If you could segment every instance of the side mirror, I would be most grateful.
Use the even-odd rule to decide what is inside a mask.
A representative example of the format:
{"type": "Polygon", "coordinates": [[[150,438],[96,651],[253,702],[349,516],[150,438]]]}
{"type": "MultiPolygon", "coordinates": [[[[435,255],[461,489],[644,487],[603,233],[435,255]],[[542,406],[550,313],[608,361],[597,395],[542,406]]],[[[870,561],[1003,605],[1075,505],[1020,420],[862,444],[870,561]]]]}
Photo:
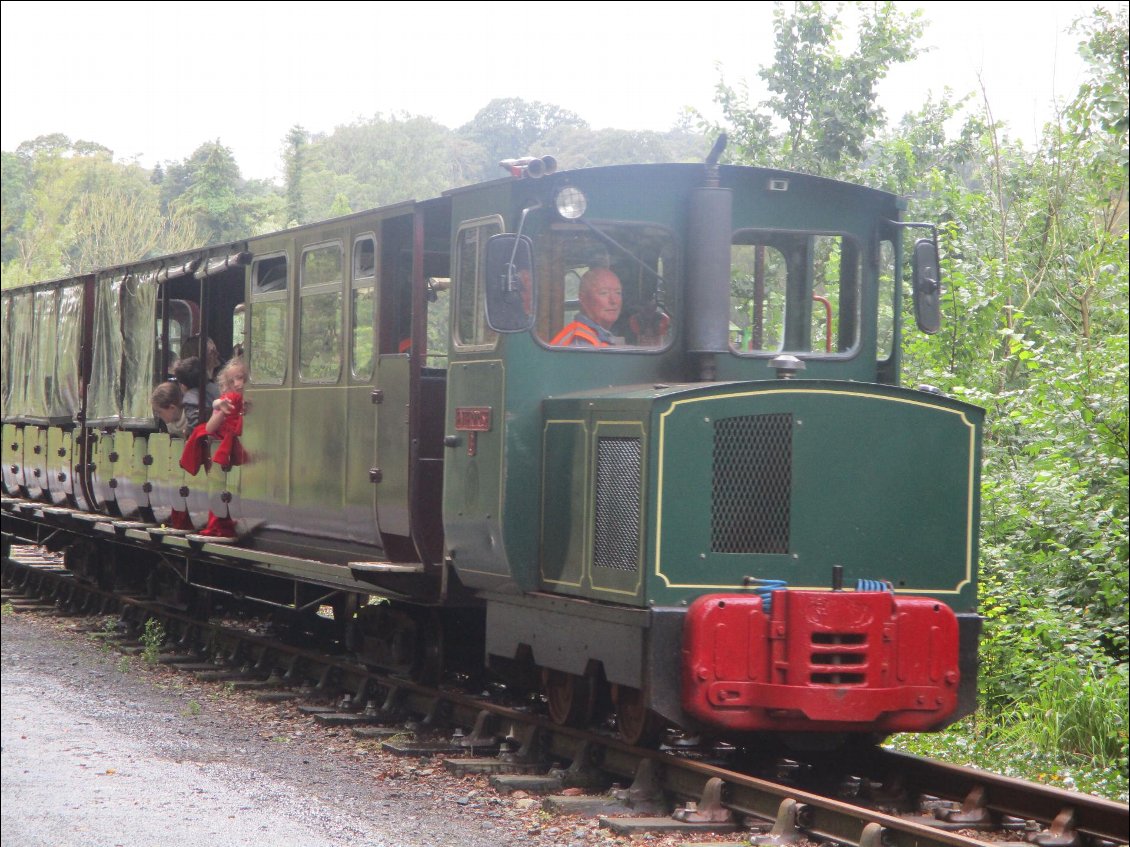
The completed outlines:
{"type": "Polygon", "coordinates": [[[500,234],[492,237],[487,241],[485,290],[486,296],[486,319],[491,329],[500,333],[526,332],[532,327],[536,310],[536,288],[533,275],[532,242],[526,235],[500,234]]]}
{"type": "Polygon", "coordinates": [[[934,334],[939,330],[941,322],[940,300],[941,292],[940,266],[936,244],[932,239],[923,238],[916,241],[913,252],[912,277],[912,291],[916,322],[919,330],[927,334],[934,334]]]}

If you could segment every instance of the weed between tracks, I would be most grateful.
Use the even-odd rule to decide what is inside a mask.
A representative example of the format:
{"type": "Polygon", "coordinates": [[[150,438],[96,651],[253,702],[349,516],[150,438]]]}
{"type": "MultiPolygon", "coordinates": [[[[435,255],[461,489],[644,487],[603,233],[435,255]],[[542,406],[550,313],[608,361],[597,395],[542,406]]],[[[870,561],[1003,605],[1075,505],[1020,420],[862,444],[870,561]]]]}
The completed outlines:
{"type": "MultiPolygon", "coordinates": [[[[895,735],[886,746],[918,755],[1075,791],[1081,791],[1124,803],[1128,800],[1128,778],[1125,758],[1089,755],[1085,752],[1069,753],[1051,746],[1046,724],[1018,719],[1000,726],[987,726],[984,721],[968,718],[939,733],[895,735]]],[[[1121,738],[1125,744],[1126,730],[1123,726],[1121,738]]],[[[1094,746],[1083,749],[1094,751],[1094,746]]]]}

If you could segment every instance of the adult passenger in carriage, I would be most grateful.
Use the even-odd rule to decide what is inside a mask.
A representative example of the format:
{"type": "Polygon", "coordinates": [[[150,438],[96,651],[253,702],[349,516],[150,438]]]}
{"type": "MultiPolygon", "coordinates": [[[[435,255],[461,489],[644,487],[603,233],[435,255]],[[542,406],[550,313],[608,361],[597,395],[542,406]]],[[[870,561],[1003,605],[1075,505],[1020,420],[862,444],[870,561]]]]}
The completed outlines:
{"type": "Polygon", "coordinates": [[[608,268],[596,267],[588,270],[580,279],[579,292],[580,310],[574,321],[562,329],[550,343],[557,346],[606,347],[618,343],[619,339],[612,335],[611,328],[619,318],[622,306],[622,288],[619,278],[608,268]]]}
{"type": "Polygon", "coordinates": [[[188,428],[187,415],[182,401],[183,393],[181,385],[173,380],[159,384],[153,391],[151,397],[151,402],[154,414],[164,422],[167,431],[171,436],[178,437],[184,436],[188,428]]]}
{"type": "Polygon", "coordinates": [[[181,358],[197,357],[205,360],[205,368],[209,381],[214,381],[222,362],[216,345],[211,338],[206,339],[206,360],[201,351],[201,345],[204,340],[202,336],[198,334],[187,338],[181,348],[181,358]]]}
{"type": "Polygon", "coordinates": [[[184,388],[182,400],[187,419],[187,429],[190,431],[200,423],[201,407],[207,408],[209,416],[212,405],[220,396],[219,386],[210,380],[205,385],[205,399],[201,401],[199,387],[204,380],[204,369],[200,359],[194,355],[177,361],[174,367],[174,379],[184,388]]]}

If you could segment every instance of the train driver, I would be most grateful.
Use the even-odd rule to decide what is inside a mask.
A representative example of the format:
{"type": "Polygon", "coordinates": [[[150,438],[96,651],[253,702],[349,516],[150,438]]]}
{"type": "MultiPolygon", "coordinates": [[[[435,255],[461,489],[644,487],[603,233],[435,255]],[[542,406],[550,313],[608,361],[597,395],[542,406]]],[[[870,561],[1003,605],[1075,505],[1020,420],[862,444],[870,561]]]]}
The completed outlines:
{"type": "Polygon", "coordinates": [[[622,305],[622,289],[620,280],[611,270],[601,267],[590,268],[581,278],[578,294],[580,309],[573,322],[564,327],[551,341],[552,346],[608,347],[622,340],[612,335],[611,329],[620,316],[622,305]]]}

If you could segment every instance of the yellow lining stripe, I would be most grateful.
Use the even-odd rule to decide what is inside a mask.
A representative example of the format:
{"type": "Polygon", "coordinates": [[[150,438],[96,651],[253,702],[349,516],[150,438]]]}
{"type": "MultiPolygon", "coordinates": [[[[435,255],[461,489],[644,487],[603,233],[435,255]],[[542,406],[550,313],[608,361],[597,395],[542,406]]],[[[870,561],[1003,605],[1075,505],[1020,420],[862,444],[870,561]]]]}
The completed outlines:
{"type": "MultiPolygon", "coordinates": [[[[963,411],[949,409],[930,403],[905,398],[887,397],[876,393],[820,389],[774,389],[720,394],[676,400],[660,416],[659,447],[659,460],[657,476],[657,505],[656,516],[654,573],[669,588],[724,589],[743,589],[741,585],[721,585],[714,583],[680,583],[671,581],[663,572],[661,551],[665,465],[665,445],[667,418],[680,406],[712,401],[781,394],[795,395],[827,395],[856,397],[885,402],[893,402],[945,412],[958,416],[969,430],[968,473],[966,519],[966,557],[964,578],[952,589],[928,589],[929,594],[960,594],[963,588],[972,582],[974,529],[973,522],[976,470],[974,462],[976,450],[976,425],[968,419],[963,411]]],[[[925,589],[895,589],[896,593],[921,594],[925,589]]],[[[827,586],[794,586],[798,588],[819,588],[827,586]]]]}

